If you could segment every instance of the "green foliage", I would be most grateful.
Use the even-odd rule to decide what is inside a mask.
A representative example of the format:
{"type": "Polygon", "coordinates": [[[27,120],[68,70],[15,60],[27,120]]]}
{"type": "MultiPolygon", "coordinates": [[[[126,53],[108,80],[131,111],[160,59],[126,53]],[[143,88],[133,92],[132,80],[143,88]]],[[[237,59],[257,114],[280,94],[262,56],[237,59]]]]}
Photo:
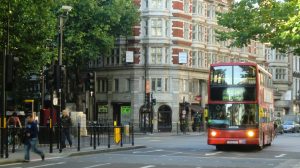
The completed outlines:
{"type": "Polygon", "coordinates": [[[103,1],[93,0],[87,1],[83,0],[73,1],[70,5],[74,7],[67,19],[64,32],[64,48],[66,57],[64,57],[66,63],[77,68],[87,62],[85,61],[96,59],[101,54],[105,55],[109,54],[114,45],[115,39],[120,36],[125,36],[130,35],[133,25],[137,23],[138,11],[132,2],[127,0],[117,0],[103,1]]]}
{"type": "Polygon", "coordinates": [[[300,15],[299,10],[300,6],[300,2],[296,0],[290,0],[285,2],[274,0],[240,0],[242,1],[233,4],[229,12],[225,13],[218,14],[218,24],[226,28],[226,31],[218,31],[218,38],[223,41],[226,40],[231,40],[231,46],[235,46],[240,47],[245,46],[249,44],[251,40],[257,40],[264,43],[271,43],[272,47],[276,48],[282,51],[285,51],[292,47],[296,50],[293,51],[300,54],[299,50],[300,38],[299,36],[300,32],[300,15]]]}
{"type": "Polygon", "coordinates": [[[0,13],[1,31],[0,35],[1,43],[0,50],[4,49],[7,42],[7,38],[9,38],[9,53],[14,56],[19,58],[21,60],[18,64],[18,71],[22,77],[23,76],[30,73],[37,72],[41,69],[42,63],[46,63],[50,61],[49,55],[45,54],[46,50],[45,44],[45,40],[53,38],[54,31],[55,27],[55,17],[51,10],[53,3],[50,1],[45,0],[41,0],[40,3],[36,3],[36,1],[32,0],[0,0],[1,11],[5,11],[0,13]],[[7,27],[8,20],[10,25],[7,27]],[[9,30],[9,37],[8,35],[7,30],[9,30]]]}
{"type": "MultiPolygon", "coordinates": [[[[0,37],[0,52],[3,53],[7,42],[7,24],[9,20],[9,53],[18,57],[20,61],[17,64],[18,78],[18,82],[25,80],[26,81],[29,74],[35,74],[39,73],[43,66],[49,65],[52,60],[57,60],[58,46],[59,16],[64,16],[63,41],[63,62],[67,67],[69,72],[76,73],[78,78],[79,72],[83,66],[90,60],[96,59],[100,55],[109,53],[114,46],[115,38],[122,36],[130,36],[132,28],[138,21],[139,16],[138,9],[131,0],[38,0],[1,0],[0,3],[0,37]],[[66,16],[60,9],[62,5],[69,5],[73,7],[72,11],[66,16]]],[[[0,75],[1,77],[2,69],[0,75]]]]}
{"type": "Polygon", "coordinates": [[[0,37],[1,41],[0,46],[1,53],[3,53],[7,37],[7,30],[6,25],[9,17],[9,49],[12,54],[19,57],[20,61],[18,66],[22,75],[33,73],[37,73],[44,66],[50,63],[53,58],[57,59],[57,46],[58,17],[64,14],[58,11],[62,5],[69,5],[73,7],[67,18],[65,18],[63,50],[64,49],[63,57],[70,66],[77,65],[91,59],[94,59],[101,54],[105,54],[110,52],[114,45],[115,38],[122,36],[126,36],[130,35],[133,25],[137,23],[138,19],[138,10],[131,0],[109,0],[105,1],[93,0],[63,0],[59,1],[49,0],[41,0],[37,2],[36,0],[2,0],[0,3],[0,10],[5,12],[0,12],[0,37]]]}

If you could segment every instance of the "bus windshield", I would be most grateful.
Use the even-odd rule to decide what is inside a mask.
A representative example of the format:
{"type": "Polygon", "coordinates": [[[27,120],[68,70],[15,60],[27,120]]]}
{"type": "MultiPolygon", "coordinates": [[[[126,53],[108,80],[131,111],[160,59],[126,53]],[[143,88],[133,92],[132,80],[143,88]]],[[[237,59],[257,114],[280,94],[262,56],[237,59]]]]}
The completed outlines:
{"type": "Polygon", "coordinates": [[[256,66],[234,65],[236,66],[219,66],[211,67],[210,80],[210,99],[213,101],[256,101],[256,66]]]}
{"type": "Polygon", "coordinates": [[[209,118],[208,123],[210,127],[227,128],[240,128],[259,125],[258,124],[258,108],[256,104],[210,104],[209,107],[209,118]]]}
{"type": "Polygon", "coordinates": [[[211,74],[210,81],[211,85],[255,85],[256,83],[256,70],[255,66],[235,65],[237,66],[219,66],[211,67],[211,74]]]}

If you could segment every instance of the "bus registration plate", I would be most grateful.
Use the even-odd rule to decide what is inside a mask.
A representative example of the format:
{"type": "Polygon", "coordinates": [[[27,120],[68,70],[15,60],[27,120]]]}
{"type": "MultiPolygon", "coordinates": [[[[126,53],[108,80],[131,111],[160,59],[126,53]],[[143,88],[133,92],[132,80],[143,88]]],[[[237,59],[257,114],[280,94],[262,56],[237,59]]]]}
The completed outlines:
{"type": "Polygon", "coordinates": [[[238,144],[240,143],[236,140],[229,140],[228,139],[227,144],[238,144]]]}

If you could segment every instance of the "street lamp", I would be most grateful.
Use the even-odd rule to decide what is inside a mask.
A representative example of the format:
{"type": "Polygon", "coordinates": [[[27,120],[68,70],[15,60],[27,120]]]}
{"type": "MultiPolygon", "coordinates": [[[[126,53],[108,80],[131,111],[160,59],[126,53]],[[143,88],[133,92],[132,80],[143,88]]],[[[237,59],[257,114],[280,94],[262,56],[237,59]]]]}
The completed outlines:
{"type": "MultiPolygon", "coordinates": [[[[61,75],[62,75],[61,71],[62,63],[62,59],[63,41],[63,29],[65,21],[65,19],[70,11],[72,10],[72,8],[71,6],[67,6],[63,5],[60,10],[61,13],[59,17],[59,42],[58,59],[59,73],[58,77],[59,76],[57,80],[61,80],[61,75]]],[[[58,91],[60,100],[59,105],[58,117],[60,121],[59,122],[59,141],[60,139],[59,151],[62,152],[61,139],[61,123],[60,116],[62,109],[62,98],[65,96],[62,96],[62,82],[59,82],[59,84],[58,91]]],[[[65,101],[64,99],[63,101],[65,101]]]]}

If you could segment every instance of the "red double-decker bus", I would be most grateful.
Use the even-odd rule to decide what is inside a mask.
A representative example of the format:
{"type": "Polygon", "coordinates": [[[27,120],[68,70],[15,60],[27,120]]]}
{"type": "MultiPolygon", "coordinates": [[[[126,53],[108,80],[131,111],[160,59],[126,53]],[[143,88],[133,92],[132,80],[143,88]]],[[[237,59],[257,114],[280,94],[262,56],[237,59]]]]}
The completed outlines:
{"type": "Polygon", "coordinates": [[[273,90],[272,87],[272,75],[256,63],[244,62],[229,62],[227,63],[217,63],[211,65],[210,70],[208,86],[208,139],[207,141],[209,145],[215,145],[217,150],[218,150],[227,145],[252,145],[261,149],[266,145],[270,145],[275,136],[274,125],[273,90]]]}

